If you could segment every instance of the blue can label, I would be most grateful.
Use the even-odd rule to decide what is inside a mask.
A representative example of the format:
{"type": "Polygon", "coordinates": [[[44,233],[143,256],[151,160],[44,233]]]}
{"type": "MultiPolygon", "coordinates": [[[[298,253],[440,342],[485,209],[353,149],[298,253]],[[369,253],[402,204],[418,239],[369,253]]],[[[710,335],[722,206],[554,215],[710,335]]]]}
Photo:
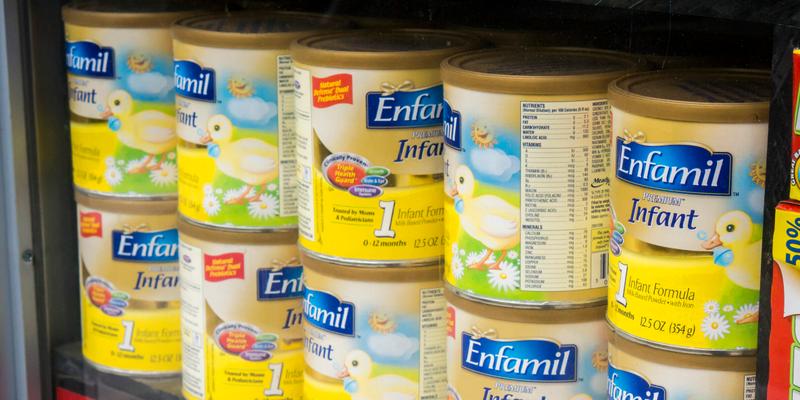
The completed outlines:
{"type": "Polygon", "coordinates": [[[574,382],[577,378],[577,345],[560,345],[554,342],[545,340],[496,340],[484,337],[475,338],[472,333],[463,332],[462,337],[462,368],[481,374],[503,379],[531,382],[574,382]]]}
{"type": "Polygon", "coordinates": [[[304,293],[304,317],[306,321],[312,325],[324,330],[341,335],[354,336],[355,332],[355,326],[354,322],[355,312],[355,308],[354,303],[344,302],[335,296],[331,294],[306,287],[304,293]]]}
{"type": "Polygon", "coordinates": [[[382,92],[368,92],[366,96],[367,110],[367,128],[374,129],[401,128],[426,127],[441,125],[442,121],[443,96],[442,85],[438,85],[427,88],[407,91],[399,91],[389,94],[382,92]]]}

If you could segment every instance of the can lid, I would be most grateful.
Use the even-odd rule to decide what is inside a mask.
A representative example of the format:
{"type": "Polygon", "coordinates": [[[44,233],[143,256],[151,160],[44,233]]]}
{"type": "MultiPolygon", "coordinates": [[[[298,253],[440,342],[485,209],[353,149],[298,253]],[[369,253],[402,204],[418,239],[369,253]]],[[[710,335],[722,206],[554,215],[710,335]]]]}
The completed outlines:
{"type": "Polygon", "coordinates": [[[771,97],[771,85],[769,72],[764,71],[728,69],[696,69],[692,70],[668,70],[635,74],[618,79],[609,85],[609,99],[612,106],[633,114],[669,120],[701,122],[734,123],[752,123],[767,122],[769,118],[769,101],[771,97]]]}
{"type": "Polygon", "coordinates": [[[722,355],[692,354],[661,349],[641,343],[630,340],[611,328],[609,343],[620,351],[638,358],[672,366],[695,369],[708,369],[713,370],[751,373],[756,371],[756,357],[752,355],[722,355]]]}
{"type": "Polygon", "coordinates": [[[352,23],[347,19],[319,14],[295,12],[282,12],[260,10],[243,12],[208,14],[186,18],[176,22],[173,31],[173,36],[176,40],[202,46],[230,48],[253,48],[258,49],[281,48],[288,48],[292,41],[319,31],[343,29],[348,28],[352,23]]]}
{"type": "Polygon", "coordinates": [[[291,50],[294,59],[305,64],[344,68],[373,69],[436,68],[444,58],[462,52],[480,47],[482,41],[472,35],[450,31],[422,29],[384,29],[379,30],[362,30],[315,35],[299,39],[292,44],[291,50]]]}
{"type": "Polygon", "coordinates": [[[425,266],[387,266],[383,267],[379,266],[369,265],[360,266],[351,264],[327,262],[316,258],[301,249],[300,253],[303,266],[320,274],[327,275],[339,279],[362,281],[370,281],[381,282],[385,281],[401,283],[417,282],[440,281],[442,276],[442,264],[438,263],[425,266]]]}
{"type": "Polygon", "coordinates": [[[116,198],[108,196],[101,196],[85,193],[76,189],[74,196],[77,203],[92,208],[117,213],[140,215],[151,214],[168,214],[177,212],[177,200],[174,198],[144,198],[138,199],[120,198],[116,198]]]}
{"type": "Polygon", "coordinates": [[[98,0],[89,0],[70,3],[62,7],[62,18],[67,23],[83,26],[117,28],[167,28],[178,19],[197,13],[197,9],[202,9],[203,3],[190,1],[184,2],[153,0],[124,0],[111,2],[98,0]]]}
{"type": "Polygon", "coordinates": [[[527,307],[514,307],[500,304],[494,305],[470,300],[461,296],[449,286],[445,289],[445,296],[448,302],[457,308],[473,314],[503,321],[526,323],[547,324],[562,324],[604,320],[606,309],[606,304],[566,309],[543,308],[539,309],[527,307]]]}
{"type": "Polygon", "coordinates": [[[602,50],[575,48],[508,48],[484,50],[455,55],[442,62],[442,80],[456,86],[497,93],[554,95],[563,94],[584,94],[605,93],[609,82],[623,75],[640,69],[643,65],[635,58],[623,53],[602,50]]]}
{"type": "Polygon", "coordinates": [[[298,234],[296,229],[275,230],[265,231],[251,231],[228,229],[217,227],[205,226],[192,222],[179,214],[177,222],[178,229],[183,234],[202,240],[206,240],[221,243],[238,243],[270,245],[289,244],[296,243],[298,234]]]}

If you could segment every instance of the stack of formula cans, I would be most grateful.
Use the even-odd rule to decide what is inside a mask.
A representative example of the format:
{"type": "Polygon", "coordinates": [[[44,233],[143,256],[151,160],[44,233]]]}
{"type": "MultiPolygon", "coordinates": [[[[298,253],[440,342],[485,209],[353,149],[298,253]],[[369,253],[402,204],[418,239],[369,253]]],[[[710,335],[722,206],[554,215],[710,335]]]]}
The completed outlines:
{"type": "Polygon", "coordinates": [[[303,271],[297,250],[297,217],[294,112],[294,80],[289,45],[295,39],[318,31],[348,27],[346,21],[309,14],[260,11],[256,12],[199,15],[180,20],[174,25],[174,79],[178,168],[181,293],[183,337],[183,395],[188,399],[256,399],[267,398],[299,400],[303,398],[303,271]]]}
{"type": "Polygon", "coordinates": [[[171,23],[188,14],[186,9],[161,2],[145,2],[109,4],[95,2],[69,5],[63,9],[66,40],[66,54],[75,196],[77,205],[83,348],[84,359],[101,370],[123,374],[157,376],[178,374],[181,368],[180,300],[176,208],[177,175],[172,80],[172,54],[171,23]]]}
{"type": "Polygon", "coordinates": [[[609,397],[615,399],[755,399],[755,350],[757,345],[768,112],[770,89],[769,73],[743,70],[676,70],[653,73],[642,73],[618,79],[608,87],[612,118],[611,230],[608,311],[607,317],[613,331],[609,346],[609,397]]]}
{"type": "Polygon", "coordinates": [[[292,46],[296,87],[295,111],[297,136],[299,241],[305,273],[304,319],[305,331],[305,398],[333,400],[368,399],[446,399],[446,307],[441,272],[443,216],[443,178],[442,87],[439,65],[445,57],[478,47],[478,39],[453,32],[399,29],[358,31],[316,35],[296,41],[292,46]]]}
{"type": "Polygon", "coordinates": [[[449,399],[548,399],[581,400],[606,398],[608,360],[605,316],[608,274],[609,214],[610,125],[607,86],[614,79],[640,68],[636,60],[620,53],[579,49],[503,49],[472,52],[451,57],[442,64],[444,91],[445,173],[445,276],[448,304],[447,350],[449,399]]]}

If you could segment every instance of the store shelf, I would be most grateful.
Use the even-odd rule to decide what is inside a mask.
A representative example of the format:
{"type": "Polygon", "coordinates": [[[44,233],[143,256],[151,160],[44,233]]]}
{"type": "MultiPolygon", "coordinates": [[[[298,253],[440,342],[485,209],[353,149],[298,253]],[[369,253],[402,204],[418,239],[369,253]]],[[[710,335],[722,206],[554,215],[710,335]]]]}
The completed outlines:
{"type": "Polygon", "coordinates": [[[80,343],[72,343],[58,348],[54,353],[53,366],[55,386],[60,393],[68,393],[72,395],[84,396],[89,399],[142,400],[178,400],[182,399],[180,392],[181,382],[179,377],[161,378],[133,378],[101,372],[87,363],[82,357],[80,343]]]}

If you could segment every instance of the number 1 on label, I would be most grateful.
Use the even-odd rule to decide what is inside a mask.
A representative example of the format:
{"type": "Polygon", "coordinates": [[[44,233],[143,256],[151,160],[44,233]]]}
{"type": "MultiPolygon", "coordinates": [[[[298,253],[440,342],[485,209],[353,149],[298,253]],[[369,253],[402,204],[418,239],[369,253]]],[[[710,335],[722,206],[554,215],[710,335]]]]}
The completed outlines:
{"type": "Polygon", "coordinates": [[[123,334],[123,341],[117,347],[122,351],[133,352],[135,350],[132,344],[133,339],[134,327],[134,321],[129,321],[124,320],[120,322],[123,326],[124,331],[123,334]]]}
{"type": "Polygon", "coordinates": [[[379,238],[395,238],[395,232],[391,228],[392,221],[393,217],[393,213],[395,205],[395,201],[379,201],[379,205],[383,212],[382,220],[380,229],[374,231],[375,236],[379,238]]]}
{"type": "Polygon", "coordinates": [[[615,296],[616,301],[623,306],[627,306],[627,301],[625,297],[625,289],[627,285],[627,279],[628,267],[625,263],[618,262],[618,267],[620,275],[619,278],[619,288],[615,296]]]}
{"type": "Polygon", "coordinates": [[[270,387],[264,391],[264,396],[278,396],[283,395],[283,391],[280,388],[282,373],[283,364],[269,364],[268,367],[272,373],[270,387]]]}

